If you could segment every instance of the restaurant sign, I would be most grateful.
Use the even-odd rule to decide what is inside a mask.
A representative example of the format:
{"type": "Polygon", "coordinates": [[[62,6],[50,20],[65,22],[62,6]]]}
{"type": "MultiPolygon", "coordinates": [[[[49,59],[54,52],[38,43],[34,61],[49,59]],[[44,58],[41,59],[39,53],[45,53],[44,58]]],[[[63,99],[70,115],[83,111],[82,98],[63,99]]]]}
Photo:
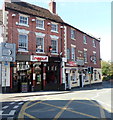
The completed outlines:
{"type": "Polygon", "coordinates": [[[69,61],[65,64],[68,66],[72,67],[76,67],[77,65],[75,61],[69,61]]]}
{"type": "Polygon", "coordinates": [[[33,61],[46,62],[48,62],[48,56],[43,56],[31,55],[31,59],[30,57],[31,61],[33,61]]]}

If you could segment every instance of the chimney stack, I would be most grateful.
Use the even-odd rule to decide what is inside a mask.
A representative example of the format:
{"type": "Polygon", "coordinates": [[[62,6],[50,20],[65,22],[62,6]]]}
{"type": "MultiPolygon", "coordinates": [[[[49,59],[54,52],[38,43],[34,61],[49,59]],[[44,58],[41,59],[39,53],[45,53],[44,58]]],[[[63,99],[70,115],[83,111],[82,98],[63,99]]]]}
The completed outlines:
{"type": "Polygon", "coordinates": [[[49,3],[49,8],[50,12],[56,14],[56,2],[54,0],[50,0],[52,1],[49,3]]]}

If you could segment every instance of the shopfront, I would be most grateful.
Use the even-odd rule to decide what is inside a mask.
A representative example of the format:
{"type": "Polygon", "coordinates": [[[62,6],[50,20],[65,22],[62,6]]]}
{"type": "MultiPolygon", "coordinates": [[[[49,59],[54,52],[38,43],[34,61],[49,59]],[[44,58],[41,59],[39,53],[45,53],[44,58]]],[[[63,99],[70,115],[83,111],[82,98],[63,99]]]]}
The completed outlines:
{"type": "Polygon", "coordinates": [[[34,55],[17,55],[17,62],[11,63],[10,67],[11,69],[11,91],[14,92],[28,92],[32,91],[49,90],[60,90],[61,86],[62,86],[61,82],[61,58],[57,57],[40,56],[34,55]]]}

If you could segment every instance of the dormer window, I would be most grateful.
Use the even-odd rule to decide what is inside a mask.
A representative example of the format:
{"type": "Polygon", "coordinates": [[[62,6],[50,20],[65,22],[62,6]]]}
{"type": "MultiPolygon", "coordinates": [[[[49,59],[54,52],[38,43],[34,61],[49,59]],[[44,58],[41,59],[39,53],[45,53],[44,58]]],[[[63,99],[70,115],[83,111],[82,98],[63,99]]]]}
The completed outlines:
{"type": "Polygon", "coordinates": [[[75,30],[73,29],[71,29],[71,39],[75,39],[75,30]]]}
{"type": "Polygon", "coordinates": [[[26,25],[24,26],[28,25],[28,17],[24,15],[20,15],[19,18],[19,25],[26,25]]]}

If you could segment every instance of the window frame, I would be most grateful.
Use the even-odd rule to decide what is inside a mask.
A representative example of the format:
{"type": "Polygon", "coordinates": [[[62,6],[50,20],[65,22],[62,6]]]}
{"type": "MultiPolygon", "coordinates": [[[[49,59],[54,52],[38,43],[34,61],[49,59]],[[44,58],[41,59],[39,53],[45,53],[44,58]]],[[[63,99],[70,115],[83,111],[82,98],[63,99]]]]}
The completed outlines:
{"type": "Polygon", "coordinates": [[[18,39],[18,50],[21,51],[25,51],[23,52],[28,51],[28,34],[20,33],[19,32],[18,39]],[[26,36],[26,49],[20,48],[19,43],[20,39],[20,35],[22,35],[26,36]]]}
{"type": "Polygon", "coordinates": [[[73,45],[71,45],[71,58],[73,61],[76,61],[76,46],[73,45]],[[73,54],[73,48],[74,48],[74,54],[73,54]],[[73,57],[73,55],[75,56],[73,57]],[[73,59],[74,58],[74,59],[73,59]]]}
{"type": "Polygon", "coordinates": [[[76,36],[75,38],[75,34],[76,34],[74,29],[71,28],[71,39],[75,40],[76,36]]]}
{"type": "Polygon", "coordinates": [[[57,32],[58,34],[58,24],[56,23],[51,23],[51,28],[51,32],[57,32]],[[52,29],[53,28],[52,25],[55,25],[57,27],[55,29],[57,30],[52,29]]]}
{"type": "Polygon", "coordinates": [[[42,19],[38,19],[37,17],[36,21],[36,28],[40,29],[44,29],[44,20],[42,19]],[[42,27],[38,26],[37,25],[38,24],[37,21],[41,21],[42,23],[42,27]]]}
{"type": "Polygon", "coordinates": [[[87,36],[85,35],[83,35],[83,43],[86,44],[87,44],[87,36]]]}
{"type": "Polygon", "coordinates": [[[92,42],[93,42],[93,47],[97,48],[96,47],[96,40],[94,38],[92,42]]]}
{"type": "Polygon", "coordinates": [[[52,49],[51,53],[56,54],[58,54],[58,39],[51,39],[51,45],[52,49]],[[56,41],[56,52],[53,51],[53,48],[52,41],[56,41]]]}
{"type": "Polygon", "coordinates": [[[36,53],[44,53],[44,42],[44,37],[36,36],[36,47],[37,45],[37,38],[41,38],[42,40],[42,49],[43,51],[41,52],[42,51],[38,52],[37,50],[37,46],[36,49],[36,53]]]}
{"type": "Polygon", "coordinates": [[[84,49],[84,54],[83,52],[84,59],[84,63],[88,63],[88,58],[87,49],[84,49]],[[85,53],[86,53],[86,54],[85,55],[85,53]]]}
{"type": "Polygon", "coordinates": [[[29,25],[28,26],[29,21],[28,23],[28,16],[20,14],[19,17],[19,25],[26,26],[28,27],[29,25]],[[22,17],[27,18],[27,23],[21,22],[20,23],[21,19],[20,17],[22,17]]]}

